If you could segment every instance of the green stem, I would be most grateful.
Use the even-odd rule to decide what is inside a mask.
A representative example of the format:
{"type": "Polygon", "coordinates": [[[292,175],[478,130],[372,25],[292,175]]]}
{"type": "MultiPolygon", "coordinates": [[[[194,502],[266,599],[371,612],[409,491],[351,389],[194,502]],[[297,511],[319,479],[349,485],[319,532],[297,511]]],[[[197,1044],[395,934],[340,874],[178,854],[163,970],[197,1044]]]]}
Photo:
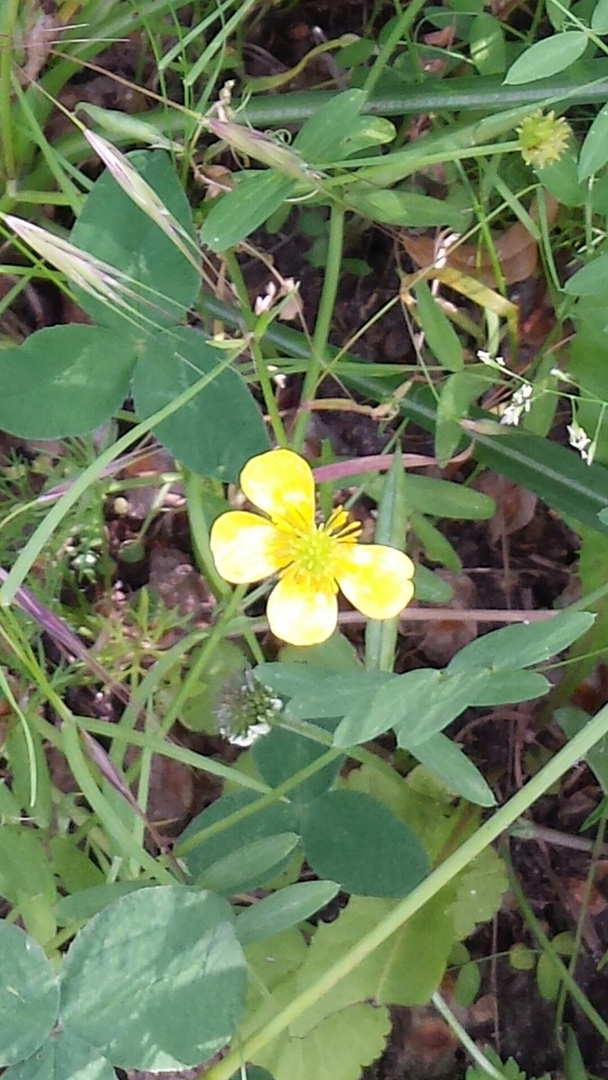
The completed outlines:
{"type": "MultiPolygon", "coordinates": [[[[344,208],[333,202],[330,212],[328,255],[322,290],[313,337],[311,355],[304,379],[300,403],[305,403],[313,399],[318,385],[319,377],[323,369],[340,278],[344,232],[344,208]]],[[[304,409],[299,412],[294,429],[293,448],[300,451],[303,445],[310,418],[310,412],[304,409]]]]}
{"type": "Polygon", "coordinates": [[[193,548],[198,568],[203,574],[207,584],[217,601],[230,595],[231,589],[228,583],[218,574],[210,547],[210,529],[203,499],[203,479],[196,474],[184,469],[186,503],[193,548]]]}
{"type": "Polygon", "coordinates": [[[14,181],[16,174],[16,165],[13,138],[13,122],[11,114],[11,98],[13,53],[11,47],[17,23],[19,4],[19,0],[9,0],[5,11],[4,18],[0,25],[2,38],[7,42],[6,47],[0,50],[0,123],[2,155],[2,172],[6,183],[14,181]]]}
{"type": "MultiPolygon", "coordinates": [[[[605,706],[550,762],[438,867],[408,896],[404,899],[318,979],[293,999],[266,1024],[218,1064],[205,1073],[206,1080],[227,1080],[240,1068],[242,1061],[253,1061],[259,1053],[348,975],[464,869],[522,815],[608,732],[608,706],[605,706]]],[[[602,1022],[605,1032],[608,1037],[608,1027],[602,1022]]]]}
{"type": "Polygon", "coordinates": [[[367,94],[371,94],[378,80],[389,63],[400,41],[407,33],[418,15],[425,8],[425,0],[413,0],[404,9],[400,18],[396,20],[394,25],[365,80],[364,89],[367,94]]]}
{"type": "MultiPolygon", "coordinates": [[[[256,370],[257,377],[264,399],[266,410],[271,423],[275,439],[279,446],[285,447],[289,444],[280,413],[277,406],[274,391],[260,343],[252,335],[249,346],[256,370]]],[[[248,326],[253,330],[255,322],[255,317],[251,307],[247,290],[238,261],[233,251],[228,249],[224,254],[231,278],[237,293],[240,306],[248,326]]]]}
{"type": "Polygon", "coordinates": [[[488,1076],[495,1080],[508,1080],[505,1074],[497,1069],[476,1045],[440,994],[437,992],[432,995],[432,1003],[459,1040],[463,1048],[488,1076]]]}

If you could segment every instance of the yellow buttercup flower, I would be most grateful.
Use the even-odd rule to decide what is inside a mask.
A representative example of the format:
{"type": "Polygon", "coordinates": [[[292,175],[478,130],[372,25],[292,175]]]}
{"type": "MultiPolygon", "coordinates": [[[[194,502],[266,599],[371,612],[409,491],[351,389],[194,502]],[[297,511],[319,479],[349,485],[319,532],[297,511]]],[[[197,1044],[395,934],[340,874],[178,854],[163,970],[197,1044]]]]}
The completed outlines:
{"type": "Polygon", "coordinates": [[[312,470],[304,459],[291,450],[277,449],[254,457],[245,466],[240,477],[241,487],[248,500],[266,516],[244,511],[230,511],[217,518],[211,530],[210,545],[219,574],[233,584],[253,583],[275,575],[279,578],[268,599],[267,614],[271,631],[284,641],[298,646],[319,644],[329,638],[336,626],[338,613],[337,594],[339,588],[354,607],[373,620],[395,617],[412,600],[414,565],[405,554],[391,547],[374,544],[357,544],[362,525],[348,520],[348,514],[339,506],[320,526],[315,521],[315,494],[312,470]]]}

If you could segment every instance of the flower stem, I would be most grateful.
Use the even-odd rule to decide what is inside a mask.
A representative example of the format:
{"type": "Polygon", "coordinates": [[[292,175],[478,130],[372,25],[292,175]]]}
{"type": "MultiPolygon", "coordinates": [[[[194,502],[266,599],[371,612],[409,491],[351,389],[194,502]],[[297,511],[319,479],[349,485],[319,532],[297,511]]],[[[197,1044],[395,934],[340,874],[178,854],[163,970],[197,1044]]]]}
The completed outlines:
{"type": "MultiPolygon", "coordinates": [[[[268,372],[264,355],[260,343],[252,336],[249,345],[257,376],[264,399],[265,406],[273,431],[276,442],[281,447],[286,447],[288,442],[281,416],[277,406],[274,392],[268,372]]],[[[231,278],[237,294],[248,328],[253,329],[255,324],[255,317],[251,307],[248,294],[239,263],[232,251],[226,251],[225,256],[231,278]]]]}
{"type": "MultiPolygon", "coordinates": [[[[311,401],[314,397],[321,373],[325,365],[325,359],[340,277],[344,231],[344,208],[333,202],[330,214],[328,256],[323,285],[313,337],[311,355],[304,380],[301,397],[301,403],[311,401]]],[[[304,409],[298,413],[293,436],[293,450],[300,451],[304,442],[310,418],[310,410],[304,409]]]]}

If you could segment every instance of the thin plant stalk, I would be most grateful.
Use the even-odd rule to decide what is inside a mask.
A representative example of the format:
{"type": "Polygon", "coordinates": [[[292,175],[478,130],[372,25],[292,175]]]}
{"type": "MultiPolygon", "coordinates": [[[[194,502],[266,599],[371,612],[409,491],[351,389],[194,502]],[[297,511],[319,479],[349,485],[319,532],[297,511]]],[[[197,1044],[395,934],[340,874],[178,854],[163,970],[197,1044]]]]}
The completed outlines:
{"type": "MultiPolygon", "coordinates": [[[[265,407],[271,424],[276,442],[279,447],[288,447],[288,440],[280,413],[276,403],[276,398],[262,349],[259,342],[252,337],[249,346],[251,354],[255,367],[258,381],[263,394],[265,407]]],[[[247,324],[251,326],[254,319],[246,287],[238,261],[232,251],[226,251],[225,256],[231,279],[236,290],[242,312],[247,316],[247,324]]]]}
{"type": "MultiPolygon", "coordinates": [[[[313,337],[310,361],[307,368],[301,394],[301,402],[305,403],[313,400],[318,384],[320,375],[324,369],[330,330],[334,313],[340,278],[344,232],[344,208],[336,203],[332,203],[329,222],[328,255],[319,307],[313,337]]],[[[298,451],[303,445],[310,419],[310,410],[302,409],[299,413],[295,424],[293,438],[293,448],[298,451]]]]}

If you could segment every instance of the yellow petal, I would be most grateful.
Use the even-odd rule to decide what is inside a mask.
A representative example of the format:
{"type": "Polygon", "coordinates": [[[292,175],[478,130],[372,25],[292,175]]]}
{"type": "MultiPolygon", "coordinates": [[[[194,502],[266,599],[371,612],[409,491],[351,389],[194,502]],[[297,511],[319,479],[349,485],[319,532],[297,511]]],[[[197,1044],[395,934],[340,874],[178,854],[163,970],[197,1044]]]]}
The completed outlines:
{"type": "Polygon", "coordinates": [[[230,511],[217,518],[212,527],[210,535],[210,546],[219,574],[226,580],[232,583],[252,583],[271,576],[281,569],[284,564],[277,556],[277,545],[278,531],[272,523],[257,515],[244,511],[230,511]]]}
{"type": "Polygon", "coordinates": [[[278,583],[271,593],[267,605],[267,615],[272,632],[279,638],[293,645],[304,646],[319,644],[328,639],[335,629],[337,622],[337,598],[330,579],[325,587],[312,589],[295,580],[288,572],[278,583]]]}
{"type": "Polygon", "coordinates": [[[275,520],[284,520],[297,529],[310,528],[314,522],[315,510],[314,480],[310,466],[302,457],[289,449],[276,449],[250,459],[241,472],[240,483],[242,490],[251,503],[275,520]]]}
{"type": "Polygon", "coordinates": [[[394,617],[411,601],[414,591],[413,581],[414,565],[407,555],[393,548],[377,544],[361,545],[341,544],[337,555],[338,565],[336,571],[336,578],[341,590],[354,607],[371,619],[385,619],[394,617]]]}

